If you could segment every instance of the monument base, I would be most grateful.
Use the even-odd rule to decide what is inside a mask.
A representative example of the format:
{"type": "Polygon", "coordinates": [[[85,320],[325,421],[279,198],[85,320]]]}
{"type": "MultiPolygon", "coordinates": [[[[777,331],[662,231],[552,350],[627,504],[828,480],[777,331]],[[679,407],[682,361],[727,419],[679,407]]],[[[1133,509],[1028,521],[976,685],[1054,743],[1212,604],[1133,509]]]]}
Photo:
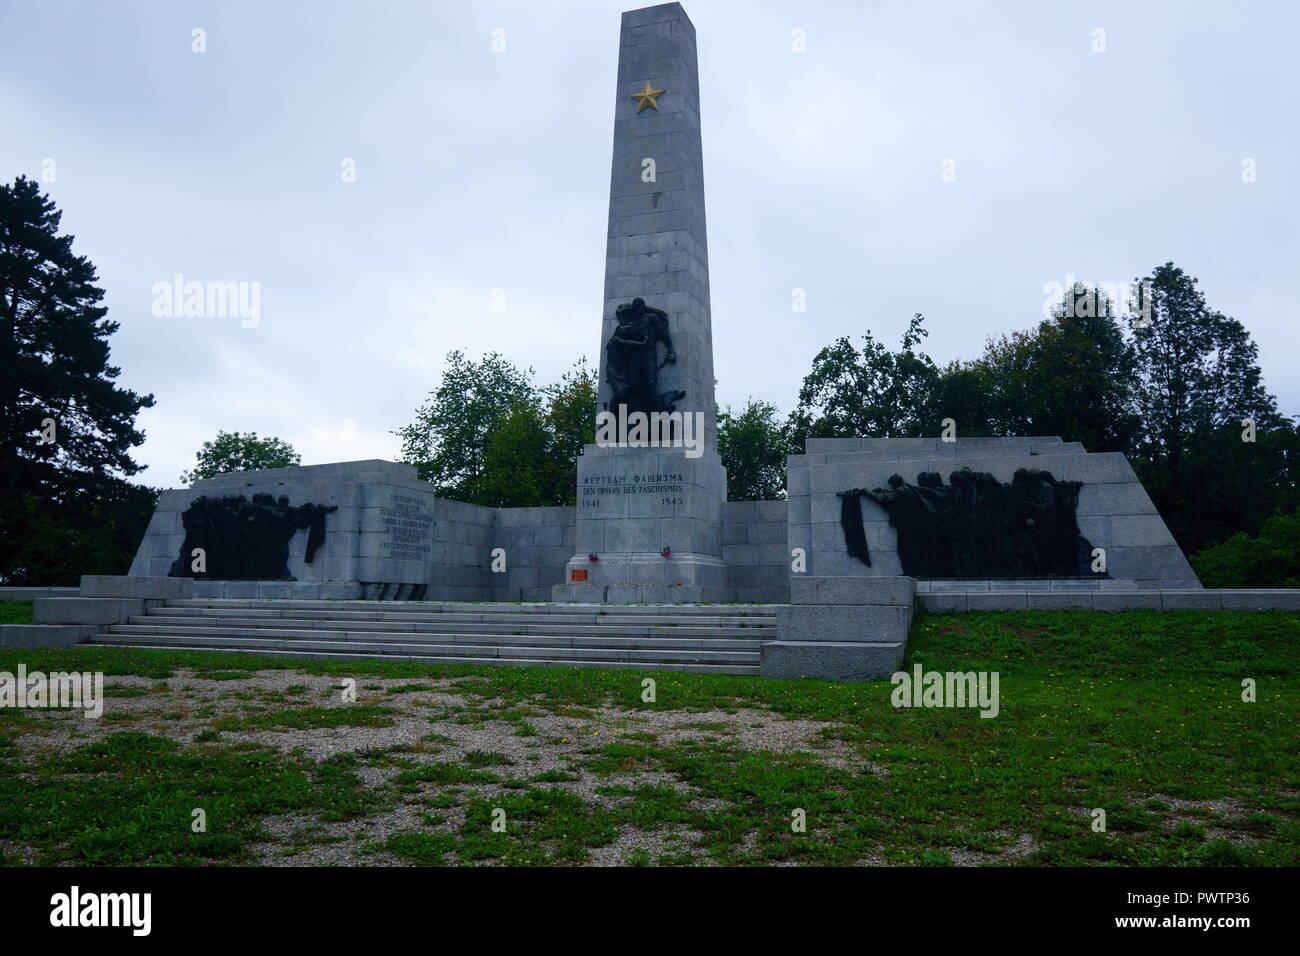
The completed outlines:
{"type": "Polygon", "coordinates": [[[603,447],[588,444],[578,461],[575,554],[566,564],[564,582],[552,589],[553,600],[599,603],[651,603],[724,602],[730,598],[727,566],[722,555],[723,502],[726,496],[726,472],[716,451],[709,450],[690,458],[682,448],[603,447]]]}
{"type": "Polygon", "coordinates": [[[566,566],[567,584],[552,587],[552,601],[596,603],[724,603],[732,598],[727,586],[727,567],[721,558],[709,555],[672,553],[667,559],[660,554],[621,553],[601,555],[596,563],[576,556],[566,566]],[[586,574],[586,581],[575,581],[573,571],[586,574]]]}

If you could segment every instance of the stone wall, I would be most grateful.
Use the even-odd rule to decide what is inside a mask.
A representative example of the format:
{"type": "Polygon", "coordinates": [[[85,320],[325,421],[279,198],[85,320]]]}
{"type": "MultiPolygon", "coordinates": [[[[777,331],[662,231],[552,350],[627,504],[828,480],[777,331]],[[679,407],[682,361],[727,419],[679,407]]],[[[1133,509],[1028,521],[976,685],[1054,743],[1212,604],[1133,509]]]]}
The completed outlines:
{"type": "Polygon", "coordinates": [[[788,457],[787,485],[790,497],[789,548],[808,548],[810,575],[902,575],[896,548],[896,534],[882,508],[866,499],[861,506],[872,567],[847,554],[840,519],[841,500],[837,493],[853,488],[882,488],[895,472],[911,483],[921,471],[940,472],[944,477],[964,467],[993,474],[999,481],[1010,482],[1017,468],[1035,468],[1051,472],[1057,479],[1083,482],[1077,512],[1080,531],[1095,547],[1105,549],[1110,579],[1089,583],[1101,589],[1168,588],[1200,588],[1200,583],[1124,456],[1119,453],[1089,454],[1077,443],[1065,443],[1056,437],[976,438],[945,442],[939,439],[808,439],[805,455],[788,457]]]}
{"type": "Polygon", "coordinates": [[[734,602],[782,603],[790,601],[790,554],[787,545],[788,502],[784,500],[727,502],[723,505],[723,558],[728,567],[728,581],[734,602]]]}
{"type": "Polygon", "coordinates": [[[20,602],[33,601],[41,598],[74,597],[78,595],[79,589],[75,587],[0,587],[0,602],[20,602]]]}
{"type": "MultiPolygon", "coordinates": [[[[429,484],[417,480],[413,467],[381,461],[363,461],[247,472],[197,482],[193,488],[164,491],[131,569],[131,576],[166,576],[185,541],[180,515],[198,495],[267,494],[288,496],[290,505],[313,503],[338,506],[326,519],[326,540],[310,565],[303,561],[306,532],[296,534],[289,547],[289,569],[296,581],[195,581],[195,597],[346,599],[362,596],[361,582],[390,586],[385,597],[410,597],[410,587],[398,591],[395,585],[427,585],[424,599],[448,601],[549,601],[551,586],[563,583],[565,563],[574,555],[576,508],[491,508],[435,497],[429,484]],[[492,551],[499,547],[505,549],[506,571],[492,572],[492,551]]],[[[380,587],[371,586],[365,596],[379,597],[380,587]]]]}
{"type": "Polygon", "coordinates": [[[493,601],[551,601],[551,587],[564,583],[566,562],[574,555],[575,543],[576,509],[571,506],[554,507],[506,508],[494,509],[495,525],[492,547],[505,549],[506,571],[489,573],[493,601]]]}
{"type": "Polygon", "coordinates": [[[1117,612],[1142,610],[1161,611],[1235,611],[1239,612],[1300,611],[1300,589],[1241,590],[1200,588],[1183,590],[1176,589],[1108,590],[948,590],[916,592],[916,609],[929,613],[951,613],[973,611],[1021,611],[1028,610],[1117,612]]]}
{"type": "Polygon", "coordinates": [[[429,584],[425,597],[429,600],[474,601],[494,600],[490,567],[491,553],[494,543],[496,509],[440,498],[433,502],[432,555],[426,580],[429,584]]]}
{"type": "MultiPolygon", "coordinates": [[[[426,600],[672,602],[685,601],[784,603],[790,600],[791,550],[805,549],[808,575],[818,577],[901,576],[894,532],[883,509],[868,499],[860,504],[872,563],[869,568],[846,553],[837,491],[884,486],[894,472],[913,482],[921,470],[947,474],[965,466],[1009,482],[1017,467],[1043,468],[1061,479],[1082,481],[1077,514],[1080,531],[1107,556],[1109,579],[919,583],[918,591],[962,589],[1195,589],[1201,586],[1122,454],[1089,454],[1079,445],[1054,438],[1006,439],[810,439],[805,454],[788,458],[788,501],[719,502],[711,495],[660,493],[660,479],[681,461],[658,461],[663,451],[641,450],[655,470],[600,472],[615,493],[599,497],[600,520],[585,519],[582,507],[496,509],[436,498],[410,467],[378,460],[249,472],[200,482],[192,488],[164,492],[130,572],[134,576],[166,576],[184,541],[180,514],[199,494],[287,495],[290,505],[313,503],[338,506],[326,519],[326,540],[312,564],[304,563],[305,531],[290,542],[289,570],[297,582],[198,582],[205,597],[307,597],[306,588],[319,587],[318,597],[351,598],[365,584],[424,586],[426,600]],[[678,580],[705,562],[718,573],[718,581],[678,580]],[[588,584],[569,583],[566,566],[588,568],[588,584]],[[505,571],[492,572],[492,551],[504,549],[505,571]],[[598,565],[587,562],[589,551],[601,556],[598,565]]],[[[413,597],[412,588],[369,589],[364,596],[413,597]]],[[[585,470],[595,474],[604,457],[593,452],[585,470]]]]}
{"type": "MultiPolygon", "coordinates": [[[[164,491],[129,572],[131,576],[166,576],[186,540],[180,516],[198,496],[269,494],[288,497],[291,507],[311,503],[338,507],[326,517],[326,539],[309,565],[304,559],[306,531],[296,534],[289,546],[288,570],[299,585],[296,590],[284,582],[199,582],[205,596],[240,597],[297,596],[305,585],[347,582],[365,582],[394,585],[427,585],[426,598],[440,600],[491,600],[489,561],[495,527],[494,509],[434,497],[429,484],[418,480],[413,467],[379,460],[371,460],[245,472],[197,481],[192,488],[164,491]]],[[[347,597],[353,594],[321,590],[320,597],[347,597]]]]}

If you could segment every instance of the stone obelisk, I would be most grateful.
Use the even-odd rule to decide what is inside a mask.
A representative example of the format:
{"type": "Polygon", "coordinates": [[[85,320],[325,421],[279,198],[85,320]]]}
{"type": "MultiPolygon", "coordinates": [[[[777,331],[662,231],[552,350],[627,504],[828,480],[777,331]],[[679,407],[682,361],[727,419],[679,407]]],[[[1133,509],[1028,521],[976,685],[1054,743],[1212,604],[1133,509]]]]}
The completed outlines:
{"type": "Polygon", "coordinates": [[[717,451],[698,71],[695,30],[679,2],[623,12],[616,94],[600,363],[599,411],[626,413],[627,408],[682,414],[690,419],[692,447],[673,441],[646,448],[631,438],[613,446],[607,441],[587,446],[578,463],[576,551],[555,594],[557,600],[628,602],[727,601],[727,571],[721,557],[721,510],[726,497],[726,474],[717,451]]]}

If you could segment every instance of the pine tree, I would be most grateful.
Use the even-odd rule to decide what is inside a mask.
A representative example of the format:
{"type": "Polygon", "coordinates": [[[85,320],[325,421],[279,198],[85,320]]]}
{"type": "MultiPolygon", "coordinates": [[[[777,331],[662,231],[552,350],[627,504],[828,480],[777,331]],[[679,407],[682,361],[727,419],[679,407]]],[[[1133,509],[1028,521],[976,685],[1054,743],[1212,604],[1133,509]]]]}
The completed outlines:
{"type": "Polygon", "coordinates": [[[1142,293],[1142,320],[1133,327],[1142,433],[1133,465],[1180,545],[1190,553],[1217,543],[1236,531],[1256,532],[1264,520],[1286,502],[1289,489],[1294,487],[1296,426],[1278,413],[1276,399],[1263,387],[1255,343],[1240,322],[1209,308],[1193,277],[1168,262],[1137,283],[1142,293]],[[1249,421],[1256,440],[1244,441],[1249,421]]]}
{"type": "MultiPolygon", "coordinates": [[[[33,548],[38,537],[46,542],[68,513],[85,510],[88,501],[125,495],[116,485],[142,469],[130,456],[145,437],[134,425],[139,410],[153,406],[154,398],[115,385],[120,369],[109,364],[109,338],[120,326],[107,318],[93,264],[72,251],[73,236],[59,234],[61,214],[33,180],[21,176],[11,185],[0,186],[0,580],[33,581],[47,565],[33,548]]],[[[78,548],[80,537],[54,534],[61,548],[78,548]]],[[[62,555],[59,566],[76,566],[76,556],[62,555]]]]}

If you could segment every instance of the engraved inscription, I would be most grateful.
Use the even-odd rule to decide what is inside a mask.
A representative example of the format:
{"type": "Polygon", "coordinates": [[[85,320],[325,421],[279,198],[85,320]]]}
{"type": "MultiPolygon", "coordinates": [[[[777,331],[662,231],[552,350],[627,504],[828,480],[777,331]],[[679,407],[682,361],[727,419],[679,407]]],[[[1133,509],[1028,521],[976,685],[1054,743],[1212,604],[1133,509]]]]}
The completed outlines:
{"type": "Polygon", "coordinates": [[[426,500],[418,497],[392,493],[388,507],[379,508],[383,524],[382,533],[384,537],[380,543],[381,553],[384,557],[406,560],[429,560],[432,555],[432,538],[433,520],[431,511],[426,500]]]}
{"type": "Polygon", "coordinates": [[[663,505],[684,505],[687,488],[684,474],[679,473],[634,473],[626,474],[583,476],[580,500],[583,508],[599,507],[601,501],[609,496],[624,495],[661,495],[663,505]]]}

